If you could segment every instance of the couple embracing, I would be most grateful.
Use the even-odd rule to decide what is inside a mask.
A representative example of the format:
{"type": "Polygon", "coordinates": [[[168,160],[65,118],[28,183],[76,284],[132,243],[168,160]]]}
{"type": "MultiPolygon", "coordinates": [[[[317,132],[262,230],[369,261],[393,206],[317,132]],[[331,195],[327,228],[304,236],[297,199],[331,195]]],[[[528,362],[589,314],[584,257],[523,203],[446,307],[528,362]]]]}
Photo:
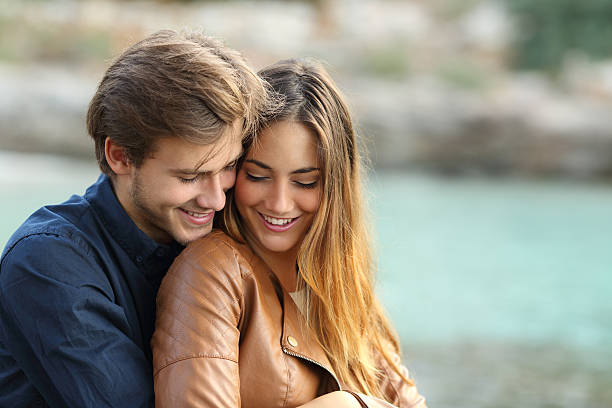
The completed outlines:
{"type": "Polygon", "coordinates": [[[90,104],[86,122],[103,175],[82,195],[37,211],[11,236],[0,261],[0,407],[298,407],[426,407],[399,358],[399,343],[374,294],[371,252],[361,190],[361,158],[350,115],[336,86],[323,67],[313,60],[283,60],[254,74],[238,53],[199,33],[160,31],[127,49],[107,70],[90,104]]]}

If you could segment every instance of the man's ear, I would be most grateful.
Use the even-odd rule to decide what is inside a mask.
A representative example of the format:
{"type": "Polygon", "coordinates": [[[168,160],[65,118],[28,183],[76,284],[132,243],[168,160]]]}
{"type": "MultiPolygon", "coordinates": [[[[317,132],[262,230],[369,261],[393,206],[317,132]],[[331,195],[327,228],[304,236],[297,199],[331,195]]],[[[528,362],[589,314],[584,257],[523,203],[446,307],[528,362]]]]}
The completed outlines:
{"type": "Polygon", "coordinates": [[[126,154],[125,153],[124,148],[120,146],[113,142],[111,138],[107,137],[105,141],[105,152],[106,160],[109,165],[115,174],[120,175],[130,174],[131,168],[132,166],[126,154]]]}

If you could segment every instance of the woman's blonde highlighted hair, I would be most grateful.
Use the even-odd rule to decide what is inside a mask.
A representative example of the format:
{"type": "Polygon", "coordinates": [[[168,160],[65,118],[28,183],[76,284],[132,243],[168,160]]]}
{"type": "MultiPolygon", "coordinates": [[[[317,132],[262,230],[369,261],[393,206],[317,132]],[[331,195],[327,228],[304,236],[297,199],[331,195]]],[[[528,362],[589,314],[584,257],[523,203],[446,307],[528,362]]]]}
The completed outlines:
{"type": "MultiPolygon", "coordinates": [[[[284,102],[281,109],[268,116],[263,125],[286,120],[299,122],[312,129],[318,140],[318,160],[321,177],[321,202],[312,224],[304,239],[298,254],[298,289],[304,289],[306,301],[305,314],[308,327],[313,330],[321,346],[325,350],[340,381],[365,393],[379,397],[383,396],[378,384],[381,373],[377,370],[377,356],[382,356],[408,384],[413,382],[404,377],[388,349],[399,353],[399,342],[374,293],[374,269],[368,226],[365,220],[365,205],[361,189],[363,165],[349,112],[337,87],[322,65],[314,60],[284,60],[258,72],[284,102]]],[[[231,190],[224,214],[225,230],[233,238],[243,242],[248,235],[236,206],[231,190]]]]}

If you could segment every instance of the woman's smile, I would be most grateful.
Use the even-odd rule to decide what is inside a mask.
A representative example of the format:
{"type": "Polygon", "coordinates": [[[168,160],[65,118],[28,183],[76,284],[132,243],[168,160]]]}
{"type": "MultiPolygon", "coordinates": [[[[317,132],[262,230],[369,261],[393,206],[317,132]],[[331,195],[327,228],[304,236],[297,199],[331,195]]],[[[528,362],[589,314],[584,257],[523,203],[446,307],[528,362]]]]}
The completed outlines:
{"type": "Polygon", "coordinates": [[[275,232],[283,232],[288,230],[295,225],[299,218],[300,217],[288,218],[278,218],[265,215],[266,214],[259,213],[262,219],[265,226],[271,230],[275,232]]]}

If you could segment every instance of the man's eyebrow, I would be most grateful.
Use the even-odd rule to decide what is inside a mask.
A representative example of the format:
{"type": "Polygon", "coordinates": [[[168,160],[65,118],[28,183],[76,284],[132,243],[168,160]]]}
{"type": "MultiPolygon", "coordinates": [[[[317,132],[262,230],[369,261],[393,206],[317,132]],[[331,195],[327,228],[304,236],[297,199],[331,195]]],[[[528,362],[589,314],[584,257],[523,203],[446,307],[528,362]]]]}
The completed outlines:
{"type": "MultiPolygon", "coordinates": [[[[292,171],[290,174],[300,174],[309,173],[321,170],[317,167],[306,167],[308,168],[303,168],[292,171]]],[[[253,164],[266,170],[272,170],[272,168],[266,164],[260,161],[253,159],[248,159],[245,161],[253,164]]]]}
{"type": "MultiPolygon", "coordinates": [[[[176,174],[195,174],[204,175],[211,174],[215,173],[211,170],[206,170],[200,171],[198,166],[198,168],[194,169],[195,168],[183,169],[171,169],[170,171],[176,174]]],[[[238,160],[239,160],[241,155],[239,154],[232,160],[224,164],[223,168],[236,164],[238,160]]]]}
{"type": "Polygon", "coordinates": [[[197,170],[197,169],[190,168],[188,169],[173,169],[169,170],[173,173],[178,174],[205,174],[210,173],[212,172],[208,170],[202,171],[197,170]]]}

